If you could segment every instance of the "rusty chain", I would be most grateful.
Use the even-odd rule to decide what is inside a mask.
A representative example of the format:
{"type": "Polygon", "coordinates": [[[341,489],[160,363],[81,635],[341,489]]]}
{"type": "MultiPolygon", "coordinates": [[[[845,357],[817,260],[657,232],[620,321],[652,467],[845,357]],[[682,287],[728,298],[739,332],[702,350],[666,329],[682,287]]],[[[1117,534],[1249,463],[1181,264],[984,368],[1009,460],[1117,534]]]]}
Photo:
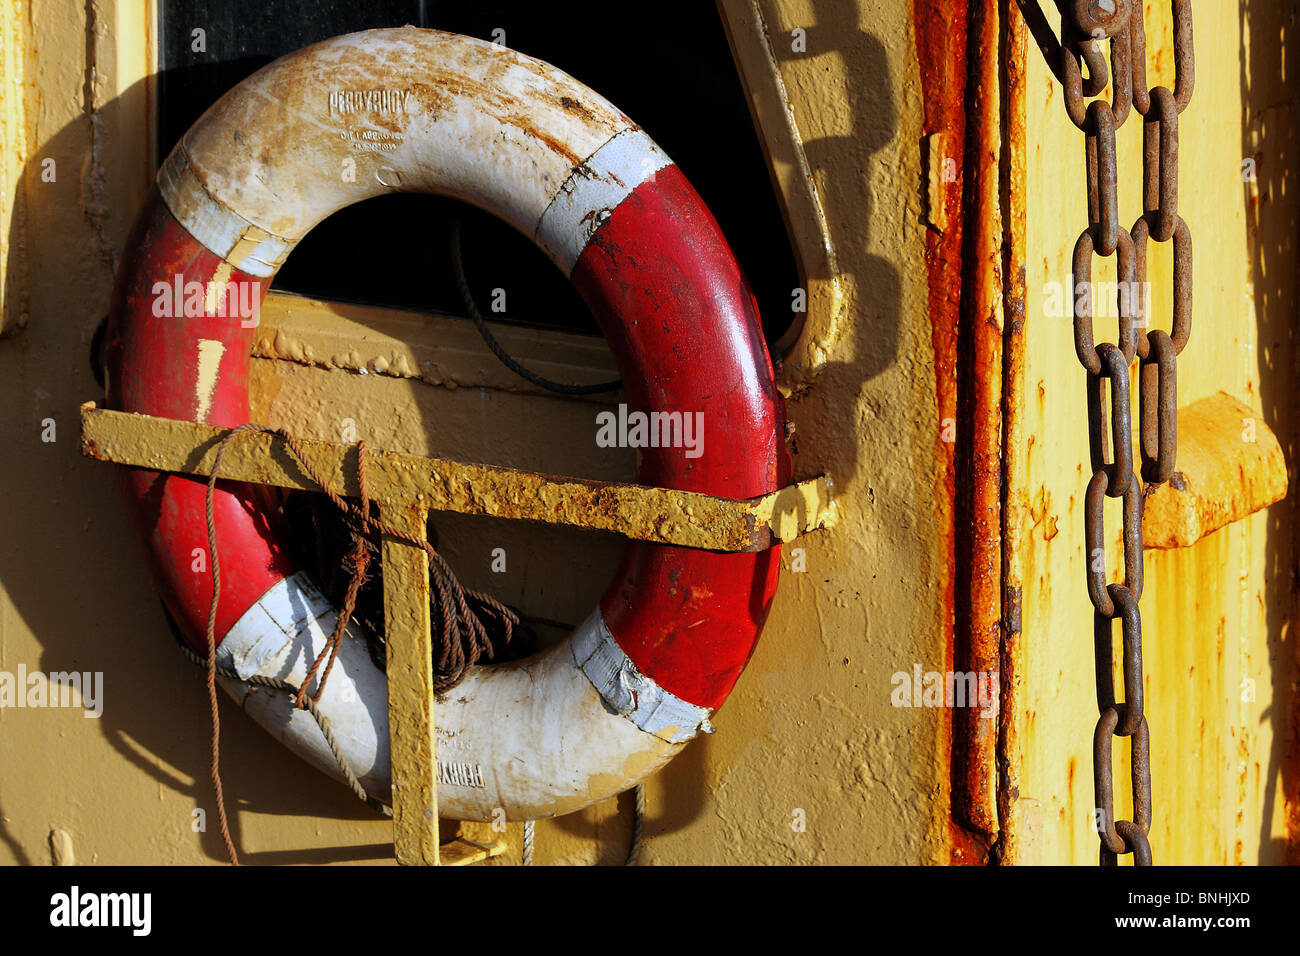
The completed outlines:
{"type": "Polygon", "coordinates": [[[1067,114],[1085,136],[1088,224],[1074,246],[1072,300],[1075,351],[1087,374],[1087,414],[1092,475],[1085,496],[1084,533],[1088,596],[1093,606],[1097,705],[1100,713],[1093,738],[1095,817],[1102,865],[1117,865],[1119,855],[1133,853],[1135,866],[1153,862],[1148,836],[1152,818],[1149,727],[1145,716],[1140,601],[1143,582],[1142,520],[1144,496],[1175,475],[1177,359],[1188,341],[1191,321],[1192,249],[1189,229],[1178,213],[1179,116],[1189,103],[1194,83],[1191,0],[1171,0],[1174,22],[1175,89],[1146,86],[1146,35],[1142,0],[1055,0],[1062,13],[1062,37],[1057,43],[1036,0],[1018,0],[1030,30],[1063,88],[1067,114]],[[1143,118],[1143,213],[1128,231],[1119,224],[1116,131],[1134,110],[1143,118]],[[1148,330],[1147,255],[1149,240],[1174,243],[1172,331],[1148,330]],[[1092,256],[1117,256],[1118,343],[1094,343],[1092,256]],[[1124,583],[1107,584],[1103,507],[1106,497],[1123,498],[1124,583]],[[1134,809],[1131,820],[1115,820],[1112,751],[1114,737],[1131,737],[1130,773],[1134,809]],[[1134,472],[1130,367],[1138,361],[1140,477],[1134,472]],[[1117,618],[1121,628],[1124,701],[1115,700],[1112,628],[1117,618]],[[1110,101],[1099,98],[1110,87],[1110,101]]]}

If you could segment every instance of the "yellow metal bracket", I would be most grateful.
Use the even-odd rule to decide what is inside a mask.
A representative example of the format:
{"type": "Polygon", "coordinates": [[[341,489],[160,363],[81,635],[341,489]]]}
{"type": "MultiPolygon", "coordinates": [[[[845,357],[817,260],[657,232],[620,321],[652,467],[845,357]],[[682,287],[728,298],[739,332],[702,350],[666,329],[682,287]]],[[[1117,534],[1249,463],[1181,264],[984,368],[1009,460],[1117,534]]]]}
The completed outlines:
{"type": "MultiPolygon", "coordinates": [[[[832,526],[835,516],[830,479],[822,475],[755,498],[731,499],[661,488],[551,476],[512,469],[373,450],[367,455],[368,491],[374,501],[491,517],[529,520],[613,532],[633,539],[724,552],[758,551],[790,541],[811,530],[832,526]]],[[[229,430],[206,425],[100,409],[88,402],[81,409],[83,454],[91,458],[161,471],[200,475],[210,474],[217,447],[229,430]]],[[[228,449],[222,461],[222,478],[303,490],[318,490],[274,435],[251,433],[228,449]]],[[[353,444],[302,440],[301,447],[336,492],[353,497],[359,496],[353,444]]]]}
{"type": "MultiPolygon", "coordinates": [[[[633,539],[727,552],[758,551],[792,540],[811,530],[831,526],[836,518],[829,478],[822,476],[752,499],[730,499],[660,488],[556,477],[497,467],[374,450],[367,455],[367,489],[386,523],[424,539],[429,510],[531,520],[613,532],[633,539]]],[[[504,839],[481,844],[462,839],[439,843],[428,563],[423,548],[386,535],[382,546],[395,853],[399,864],[472,864],[504,852],[504,839]]],[[[217,448],[231,429],[100,409],[91,401],[81,407],[82,450],[86,458],[189,475],[210,475],[217,448]]],[[[221,478],[310,491],[320,490],[273,434],[249,432],[228,447],[221,465],[221,478]]],[[[302,450],[332,489],[346,496],[359,496],[355,444],[302,440],[302,450]]]]}

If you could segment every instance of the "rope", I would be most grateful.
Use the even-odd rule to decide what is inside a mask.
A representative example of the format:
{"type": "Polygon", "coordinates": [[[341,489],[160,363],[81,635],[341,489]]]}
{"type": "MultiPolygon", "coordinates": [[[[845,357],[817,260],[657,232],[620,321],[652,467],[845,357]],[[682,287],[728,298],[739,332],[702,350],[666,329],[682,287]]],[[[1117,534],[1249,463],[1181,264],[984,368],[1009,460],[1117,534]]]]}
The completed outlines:
{"type": "Polygon", "coordinates": [[[220,668],[216,665],[216,622],[220,593],[220,565],[214,514],[214,495],[220,464],[229,445],[238,434],[249,430],[281,437],[298,463],[350,522],[353,540],[349,586],[332,636],[310,667],[300,687],[270,678],[250,679],[251,683],[293,691],[295,707],[312,713],[353,793],[373,808],[383,806],[370,798],[345,760],[326,719],[316,707],[336,659],[369,564],[371,546],[363,530],[374,530],[422,548],[429,557],[432,584],[437,595],[442,627],[441,652],[435,665],[434,691],[441,694],[462,682],[469,668],[483,658],[492,659],[498,653],[481,616],[485,611],[497,621],[502,646],[510,643],[520,619],[516,613],[488,595],[463,588],[448,565],[425,538],[394,527],[371,516],[367,485],[365,443],[358,442],[358,476],[362,504],[352,505],[334,491],[306,457],[296,439],[283,430],[250,423],[234,428],[219,441],[207,486],[205,505],[208,545],[212,563],[213,587],[206,630],[207,657],[205,661],[212,736],[210,776],[213,786],[221,836],[232,865],[240,865],[230,832],[219,767],[220,723],[215,680],[218,675],[242,680],[237,673],[220,668]],[[322,663],[326,664],[314,695],[307,695],[307,687],[322,663]],[[470,599],[479,607],[471,610],[470,599]]]}
{"type": "Polygon", "coordinates": [[[634,790],[634,811],[633,830],[624,866],[635,866],[641,853],[643,833],[643,822],[646,806],[645,788],[643,784],[637,784],[634,790]]]}
{"type": "MultiPolygon", "coordinates": [[[[303,707],[315,720],[351,790],[360,800],[378,812],[387,816],[392,816],[392,809],[371,797],[347,762],[325,716],[318,708],[315,701],[309,697],[303,707]]],[[[272,677],[255,674],[245,677],[230,668],[218,667],[215,672],[218,677],[297,694],[299,688],[288,682],[272,677]]],[[[191,663],[201,667],[207,667],[207,658],[196,654],[180,640],[177,633],[180,650],[191,663]]]]}
{"type": "Polygon", "coordinates": [[[453,216],[450,227],[451,257],[456,280],[462,302],[480,335],[493,354],[508,368],[523,379],[541,388],[562,394],[575,395],[586,395],[612,392],[623,388],[621,379],[586,385],[572,385],[554,382],[526,368],[506,352],[492,334],[486,321],[476,305],[466,277],[462,261],[460,221],[459,216],[453,216]]]}
{"type": "MultiPolygon", "coordinates": [[[[634,799],[634,812],[632,836],[624,863],[625,866],[636,866],[642,849],[643,835],[643,824],[646,806],[645,788],[643,784],[637,784],[633,791],[634,799]]],[[[522,866],[534,866],[535,820],[524,821],[522,852],[522,866]]]]}
{"type": "MultiPolygon", "coordinates": [[[[324,673],[320,679],[317,691],[312,700],[318,703],[336,659],[346,628],[355,610],[357,594],[364,581],[370,558],[368,543],[364,535],[353,528],[352,535],[353,547],[347,560],[352,571],[342,607],[338,616],[335,627],[327,646],[312,664],[295,696],[295,706],[303,708],[306,690],[322,661],[325,651],[329,651],[329,659],[324,673]]],[[[358,444],[358,478],[361,500],[359,514],[368,518],[370,513],[370,504],[367,485],[365,443],[361,440],[358,444]]]]}
{"type": "MultiPolygon", "coordinates": [[[[462,681],[469,667],[484,658],[493,659],[498,652],[488,634],[481,616],[486,611],[492,616],[503,633],[499,643],[510,644],[514,637],[514,627],[520,623],[519,615],[489,595],[462,587],[443,558],[425,538],[392,526],[369,515],[331,490],[326,480],[311,464],[294,438],[282,430],[253,426],[283,439],[303,469],[341,511],[365,526],[423,549],[429,557],[432,585],[437,594],[442,628],[441,652],[435,666],[434,693],[444,693],[462,681]],[[478,610],[470,610],[470,599],[478,605],[478,610]]],[[[359,472],[364,471],[364,442],[358,442],[359,472]]]]}
{"type": "Polygon", "coordinates": [[[231,865],[239,866],[238,856],[230,834],[219,766],[220,721],[215,681],[217,668],[215,631],[220,591],[220,566],[216,540],[214,513],[214,491],[221,460],[230,442],[239,432],[260,427],[252,425],[241,425],[225,436],[218,447],[207,486],[205,505],[208,547],[212,565],[213,589],[206,629],[207,670],[206,681],[212,732],[210,763],[210,778],[213,786],[220,832],[231,865]]]}

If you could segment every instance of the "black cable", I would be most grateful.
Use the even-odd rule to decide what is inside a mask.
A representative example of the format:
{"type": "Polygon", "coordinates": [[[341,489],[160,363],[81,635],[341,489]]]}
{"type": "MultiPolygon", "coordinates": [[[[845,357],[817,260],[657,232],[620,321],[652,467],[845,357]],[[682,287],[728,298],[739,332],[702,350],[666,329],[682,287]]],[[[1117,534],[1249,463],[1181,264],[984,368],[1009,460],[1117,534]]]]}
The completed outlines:
{"type": "Polygon", "coordinates": [[[612,392],[623,388],[621,379],[587,385],[571,385],[552,381],[529,370],[508,354],[491,333],[486,321],[475,303],[464,272],[460,241],[460,220],[458,215],[453,215],[450,226],[450,239],[452,262],[462,303],[484,341],[492,352],[506,367],[525,380],[541,388],[561,394],[576,395],[586,395],[612,392]]]}
{"type": "Polygon", "coordinates": [[[108,318],[106,314],[97,325],[91,341],[89,358],[91,370],[95,381],[101,389],[106,389],[106,377],[104,363],[104,347],[108,318]]]}

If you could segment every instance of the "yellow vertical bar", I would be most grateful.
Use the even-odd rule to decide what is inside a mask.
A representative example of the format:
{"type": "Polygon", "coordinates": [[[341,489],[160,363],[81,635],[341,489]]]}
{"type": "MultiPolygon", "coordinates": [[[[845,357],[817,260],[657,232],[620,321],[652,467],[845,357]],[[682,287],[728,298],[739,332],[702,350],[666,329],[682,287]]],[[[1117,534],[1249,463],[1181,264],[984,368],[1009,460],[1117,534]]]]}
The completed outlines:
{"type": "MultiPolygon", "coordinates": [[[[382,549],[393,803],[394,845],[397,862],[406,865],[439,865],[439,852],[430,625],[429,574],[426,552],[410,543],[385,534],[382,549]]],[[[383,519],[392,526],[423,538],[426,533],[427,511],[422,507],[404,504],[382,508],[383,519]]]]}

